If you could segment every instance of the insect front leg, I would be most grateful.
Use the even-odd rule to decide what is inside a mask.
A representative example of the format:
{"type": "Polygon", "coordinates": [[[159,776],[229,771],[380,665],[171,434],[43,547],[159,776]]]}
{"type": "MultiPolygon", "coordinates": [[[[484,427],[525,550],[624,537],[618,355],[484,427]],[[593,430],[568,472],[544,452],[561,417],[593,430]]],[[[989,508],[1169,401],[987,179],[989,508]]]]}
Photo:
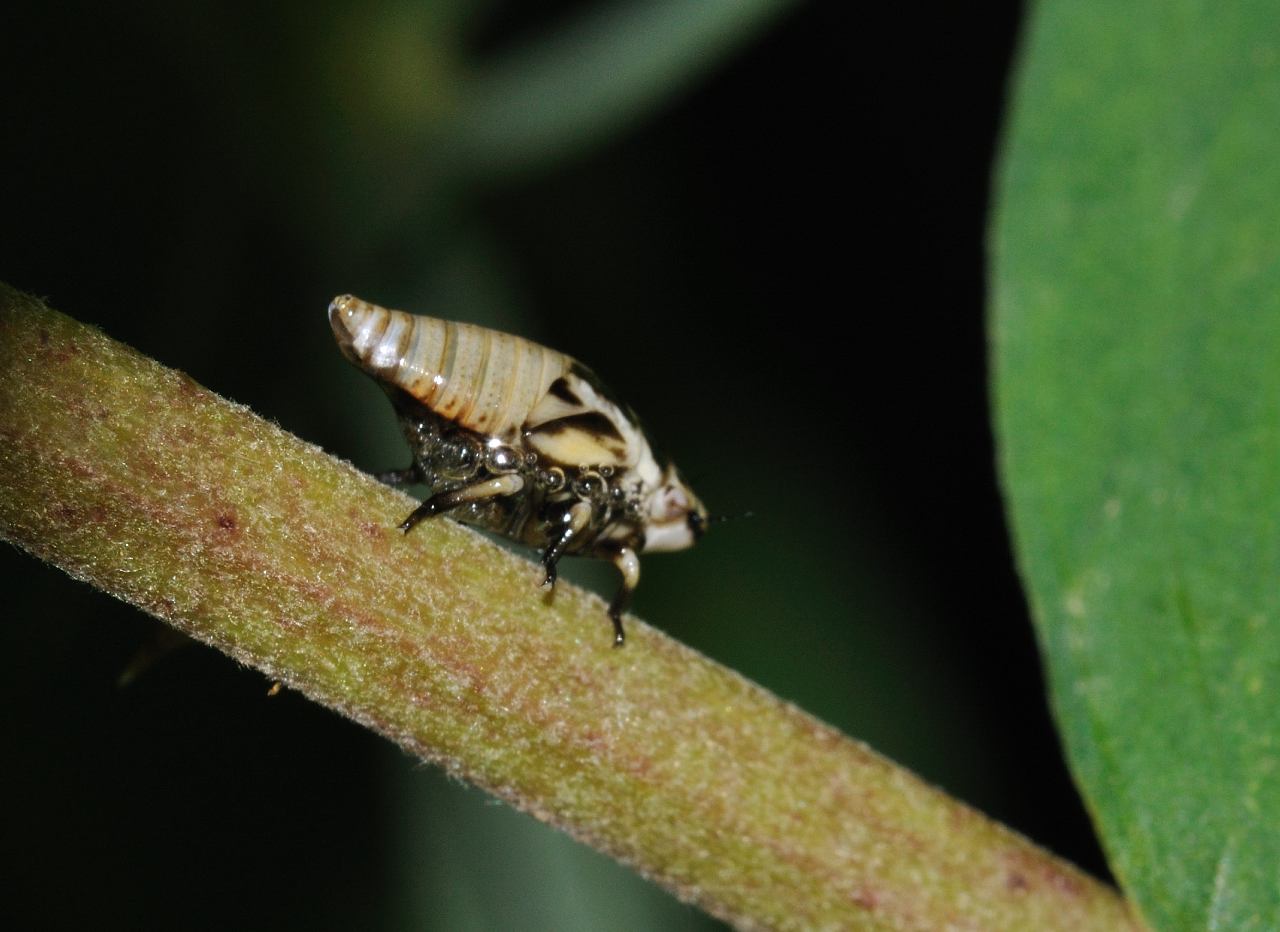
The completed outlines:
{"type": "Polygon", "coordinates": [[[623,546],[618,551],[613,561],[621,576],[620,586],[609,607],[608,614],[613,624],[615,637],[614,646],[621,647],[625,640],[625,636],[621,618],[622,614],[630,604],[631,598],[638,584],[640,573],[640,563],[637,555],[631,547],[623,546]]]}
{"type": "Polygon", "coordinates": [[[554,589],[557,576],[556,565],[570,543],[588,527],[592,519],[593,511],[591,504],[584,501],[578,501],[563,513],[557,535],[548,546],[542,555],[541,564],[544,570],[544,577],[542,585],[554,589]]]}
{"type": "Polygon", "coordinates": [[[492,498],[512,495],[521,491],[524,486],[524,478],[517,474],[507,474],[434,495],[421,503],[398,527],[406,533],[422,520],[448,511],[461,505],[482,501],[492,498]]]}

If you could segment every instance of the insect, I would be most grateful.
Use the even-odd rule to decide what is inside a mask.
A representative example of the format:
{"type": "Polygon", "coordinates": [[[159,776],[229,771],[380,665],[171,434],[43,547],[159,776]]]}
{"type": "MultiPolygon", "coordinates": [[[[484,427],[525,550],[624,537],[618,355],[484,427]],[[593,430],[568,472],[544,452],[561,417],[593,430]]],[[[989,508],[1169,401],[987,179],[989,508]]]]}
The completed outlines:
{"type": "Polygon", "coordinates": [[[612,560],[622,580],[608,610],[617,647],[625,642],[622,616],[639,581],[639,553],[687,549],[705,532],[709,514],[671,464],[659,465],[632,409],[619,402],[589,369],[569,356],[519,337],[477,326],[389,310],[345,294],[329,304],[329,320],[342,353],[388,393],[412,453],[412,465],[377,477],[393,485],[424,483],[430,495],[398,526],[407,533],[422,520],[442,513],[541,549],[542,585],[554,588],[559,560],[569,554],[612,560]]]}

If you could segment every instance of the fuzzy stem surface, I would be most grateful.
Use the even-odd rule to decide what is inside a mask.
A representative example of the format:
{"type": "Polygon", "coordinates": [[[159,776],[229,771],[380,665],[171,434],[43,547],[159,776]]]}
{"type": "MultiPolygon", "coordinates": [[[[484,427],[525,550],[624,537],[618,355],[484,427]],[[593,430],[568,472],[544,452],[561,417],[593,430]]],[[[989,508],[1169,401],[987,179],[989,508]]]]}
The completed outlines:
{"type": "Polygon", "coordinates": [[[626,647],[612,650],[602,601],[563,582],[551,598],[538,589],[536,567],[449,520],[429,520],[406,537],[394,529],[413,501],[154,361],[0,283],[0,536],[398,743],[404,748],[630,865],[679,896],[744,929],[1138,929],[1119,894],[796,708],[633,618],[626,647]]]}

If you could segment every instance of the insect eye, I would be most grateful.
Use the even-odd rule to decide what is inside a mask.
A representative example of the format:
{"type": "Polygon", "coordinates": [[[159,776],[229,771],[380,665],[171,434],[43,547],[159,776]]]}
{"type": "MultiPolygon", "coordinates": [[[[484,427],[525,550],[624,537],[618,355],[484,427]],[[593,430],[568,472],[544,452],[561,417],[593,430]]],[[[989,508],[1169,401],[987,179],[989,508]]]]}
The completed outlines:
{"type": "Polygon", "coordinates": [[[694,511],[690,511],[686,518],[688,526],[695,538],[700,537],[706,529],[706,522],[701,513],[694,511]]]}

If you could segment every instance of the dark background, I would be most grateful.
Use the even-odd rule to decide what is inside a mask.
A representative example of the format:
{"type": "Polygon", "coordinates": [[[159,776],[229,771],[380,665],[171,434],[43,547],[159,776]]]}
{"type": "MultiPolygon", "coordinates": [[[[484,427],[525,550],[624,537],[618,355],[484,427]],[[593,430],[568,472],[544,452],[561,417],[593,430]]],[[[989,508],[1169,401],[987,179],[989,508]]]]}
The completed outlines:
{"type": "MultiPolygon", "coordinates": [[[[588,3],[295,4],[12,7],[0,17],[4,34],[0,276],[371,471],[405,458],[385,402],[333,349],[323,310],[335,293],[515,331],[581,357],[634,405],[713,510],[755,517],[717,527],[695,551],[647,559],[636,612],[1096,874],[1106,870],[1060,756],[999,501],[989,423],[983,319],[986,205],[1020,10],[1016,3],[851,14],[836,2],[797,4],[649,109],[543,159],[507,152],[481,168],[449,154],[447,124],[469,79],[600,5],[588,3]]],[[[292,694],[267,700],[265,679],[202,647],[177,651],[124,689],[115,680],[156,623],[9,548],[0,551],[5,600],[6,881],[2,920],[111,928],[707,928],[715,925],[598,856],[422,766],[374,736],[292,694]]],[[[580,565],[569,574],[604,589],[610,576],[580,565]]]]}

